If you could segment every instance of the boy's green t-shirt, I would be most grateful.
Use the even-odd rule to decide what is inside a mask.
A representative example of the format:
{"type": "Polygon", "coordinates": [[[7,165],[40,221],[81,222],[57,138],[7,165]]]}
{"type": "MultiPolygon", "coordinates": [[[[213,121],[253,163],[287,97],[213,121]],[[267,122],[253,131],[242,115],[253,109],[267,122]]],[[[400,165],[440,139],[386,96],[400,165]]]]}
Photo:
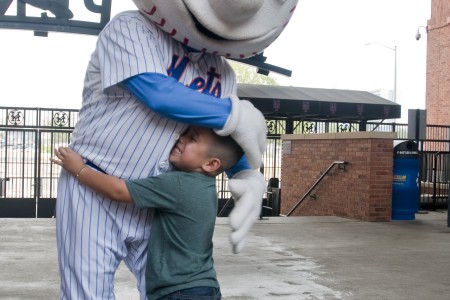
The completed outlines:
{"type": "Polygon", "coordinates": [[[213,249],[212,241],[217,211],[217,198],[215,178],[194,172],[190,173],[176,171],[144,179],[130,180],[125,183],[137,207],[142,208],[155,208],[147,255],[146,282],[147,296],[149,300],[155,299],[179,290],[198,286],[219,287],[212,257],[213,249]]]}

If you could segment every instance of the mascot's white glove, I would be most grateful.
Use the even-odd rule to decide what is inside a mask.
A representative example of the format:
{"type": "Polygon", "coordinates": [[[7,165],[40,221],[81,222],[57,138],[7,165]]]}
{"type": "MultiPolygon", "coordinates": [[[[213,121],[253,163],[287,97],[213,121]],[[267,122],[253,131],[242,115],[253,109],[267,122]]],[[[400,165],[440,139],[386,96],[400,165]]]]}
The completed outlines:
{"type": "Polygon", "coordinates": [[[266,126],[265,119],[261,112],[253,106],[251,102],[245,100],[241,100],[236,96],[231,96],[232,108],[230,115],[223,129],[214,131],[219,135],[224,136],[232,135],[231,136],[239,145],[243,150],[252,169],[259,169],[262,161],[262,153],[264,152],[266,144],[266,126]]]}
{"type": "Polygon", "coordinates": [[[246,235],[254,223],[258,218],[262,209],[261,204],[265,190],[265,181],[263,176],[259,171],[253,170],[244,170],[234,175],[232,179],[229,180],[229,187],[232,194],[235,199],[235,206],[229,216],[229,221],[232,231],[230,238],[234,253],[239,253],[244,248],[246,235]]]}
{"type": "Polygon", "coordinates": [[[258,171],[254,170],[260,168],[262,160],[262,154],[265,149],[266,143],[266,126],[265,119],[261,112],[254,107],[249,101],[241,100],[236,96],[231,96],[232,108],[229,119],[222,130],[216,130],[216,134],[224,136],[230,135],[238,143],[245,153],[248,162],[253,170],[245,170],[236,174],[229,181],[229,188],[235,200],[235,206],[229,216],[229,221],[232,231],[230,238],[233,248],[233,253],[238,253],[244,248],[246,235],[259,216],[262,208],[261,204],[265,188],[265,183],[263,175],[258,171]]]}

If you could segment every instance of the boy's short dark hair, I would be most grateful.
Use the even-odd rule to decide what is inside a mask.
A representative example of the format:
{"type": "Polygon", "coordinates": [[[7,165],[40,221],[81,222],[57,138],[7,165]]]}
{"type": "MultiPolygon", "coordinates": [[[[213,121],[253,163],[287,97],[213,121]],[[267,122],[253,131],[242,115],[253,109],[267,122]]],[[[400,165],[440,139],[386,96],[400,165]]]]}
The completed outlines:
{"type": "Polygon", "coordinates": [[[242,149],[231,136],[220,136],[214,133],[213,143],[209,150],[209,155],[215,157],[219,158],[221,161],[221,168],[218,170],[217,175],[234,166],[241,158],[244,153],[242,149]]]}

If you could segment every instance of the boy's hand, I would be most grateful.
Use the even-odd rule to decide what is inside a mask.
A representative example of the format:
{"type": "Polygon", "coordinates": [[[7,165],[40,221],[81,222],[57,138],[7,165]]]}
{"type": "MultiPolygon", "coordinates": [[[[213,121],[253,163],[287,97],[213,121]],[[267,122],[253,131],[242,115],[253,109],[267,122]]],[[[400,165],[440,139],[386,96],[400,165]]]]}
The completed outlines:
{"type": "Polygon", "coordinates": [[[56,157],[60,159],[49,158],[54,163],[59,165],[72,174],[76,176],[85,165],[85,164],[81,156],[70,148],[68,147],[59,147],[58,149],[54,149],[56,157]]]}

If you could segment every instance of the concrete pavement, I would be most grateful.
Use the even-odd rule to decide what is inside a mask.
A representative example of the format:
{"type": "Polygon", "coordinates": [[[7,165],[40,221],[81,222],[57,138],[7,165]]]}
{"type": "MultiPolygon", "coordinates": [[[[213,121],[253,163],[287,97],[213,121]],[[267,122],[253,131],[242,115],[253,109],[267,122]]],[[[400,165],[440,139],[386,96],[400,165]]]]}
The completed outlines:
{"type": "MultiPolygon", "coordinates": [[[[416,220],[373,223],[358,221],[335,217],[275,217],[258,221],[252,230],[243,253],[236,255],[231,253],[228,238],[227,218],[218,218],[214,240],[215,261],[224,299],[278,299],[283,300],[298,299],[436,299],[450,299],[450,230],[447,226],[447,211],[416,214],[416,220]]],[[[55,241],[55,219],[0,219],[0,299],[58,299],[59,282],[55,241]]],[[[116,276],[116,299],[138,299],[133,277],[122,264],[116,276]]]]}

